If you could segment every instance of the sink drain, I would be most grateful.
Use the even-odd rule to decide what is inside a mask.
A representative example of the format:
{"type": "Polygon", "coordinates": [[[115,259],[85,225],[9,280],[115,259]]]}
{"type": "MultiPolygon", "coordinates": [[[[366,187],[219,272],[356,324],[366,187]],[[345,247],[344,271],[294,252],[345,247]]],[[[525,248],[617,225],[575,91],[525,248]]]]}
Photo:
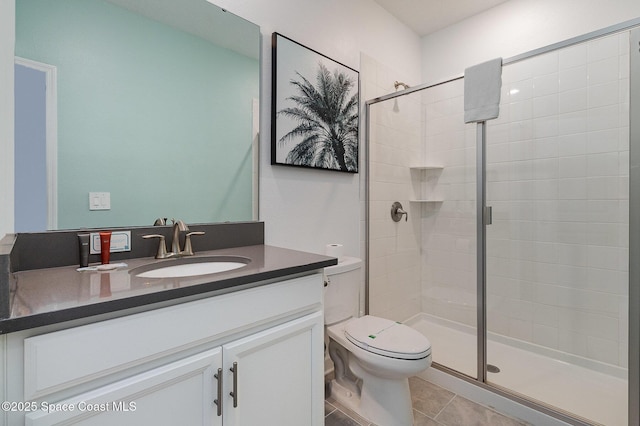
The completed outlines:
{"type": "Polygon", "coordinates": [[[500,371],[500,369],[496,366],[489,364],[487,364],[487,372],[494,373],[499,373],[500,371]]]}

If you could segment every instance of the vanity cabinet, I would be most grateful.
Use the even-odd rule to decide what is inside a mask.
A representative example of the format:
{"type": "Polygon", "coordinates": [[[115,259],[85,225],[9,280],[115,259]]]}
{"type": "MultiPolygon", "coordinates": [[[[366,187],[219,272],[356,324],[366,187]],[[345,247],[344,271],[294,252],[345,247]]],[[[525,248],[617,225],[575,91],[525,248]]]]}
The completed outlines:
{"type": "Polygon", "coordinates": [[[38,426],[64,424],[99,425],[175,425],[254,426],[259,424],[285,426],[313,425],[320,426],[324,424],[322,274],[315,274],[103,321],[33,335],[17,333],[8,335],[11,356],[7,362],[19,368],[10,373],[7,400],[31,402],[33,408],[21,413],[8,413],[9,426],[28,425],[38,426]]]}

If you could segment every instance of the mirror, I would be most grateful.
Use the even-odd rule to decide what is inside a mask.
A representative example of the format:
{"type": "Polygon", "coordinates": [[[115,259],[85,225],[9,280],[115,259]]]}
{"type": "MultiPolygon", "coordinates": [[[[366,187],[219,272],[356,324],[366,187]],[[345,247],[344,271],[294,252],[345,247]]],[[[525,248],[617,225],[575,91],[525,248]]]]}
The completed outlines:
{"type": "Polygon", "coordinates": [[[157,217],[179,218],[189,223],[203,223],[257,220],[257,152],[260,32],[258,27],[204,0],[19,0],[16,6],[16,232],[63,229],[152,225],[157,217]],[[31,83],[21,84],[22,75],[33,70],[44,73],[39,79],[53,81],[53,91],[48,84],[44,99],[32,100],[29,94],[31,83]],[[50,135],[36,148],[29,132],[50,135]],[[20,127],[26,128],[28,144],[19,140],[20,127]],[[40,217],[21,221],[32,214],[40,217]]]}

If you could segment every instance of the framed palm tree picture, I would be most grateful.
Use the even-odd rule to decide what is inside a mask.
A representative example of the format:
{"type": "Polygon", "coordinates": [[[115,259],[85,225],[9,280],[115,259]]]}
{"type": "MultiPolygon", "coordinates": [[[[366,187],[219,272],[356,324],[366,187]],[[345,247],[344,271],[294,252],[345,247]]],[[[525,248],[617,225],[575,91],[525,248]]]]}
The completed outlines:
{"type": "Polygon", "coordinates": [[[272,141],[271,164],[325,169],[353,173],[358,173],[359,79],[358,72],[294,41],[278,33],[273,33],[272,40],[273,63],[272,82],[272,141]]]}

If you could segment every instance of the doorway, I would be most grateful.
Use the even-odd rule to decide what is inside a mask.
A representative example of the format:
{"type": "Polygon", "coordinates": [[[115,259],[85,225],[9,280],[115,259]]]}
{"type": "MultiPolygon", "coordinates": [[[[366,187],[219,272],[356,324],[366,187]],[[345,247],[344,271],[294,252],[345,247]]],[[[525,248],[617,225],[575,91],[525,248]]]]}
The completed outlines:
{"type": "Polygon", "coordinates": [[[15,66],[15,199],[14,207],[15,221],[15,232],[33,232],[57,229],[57,130],[56,67],[47,64],[16,57],[15,66]]]}

